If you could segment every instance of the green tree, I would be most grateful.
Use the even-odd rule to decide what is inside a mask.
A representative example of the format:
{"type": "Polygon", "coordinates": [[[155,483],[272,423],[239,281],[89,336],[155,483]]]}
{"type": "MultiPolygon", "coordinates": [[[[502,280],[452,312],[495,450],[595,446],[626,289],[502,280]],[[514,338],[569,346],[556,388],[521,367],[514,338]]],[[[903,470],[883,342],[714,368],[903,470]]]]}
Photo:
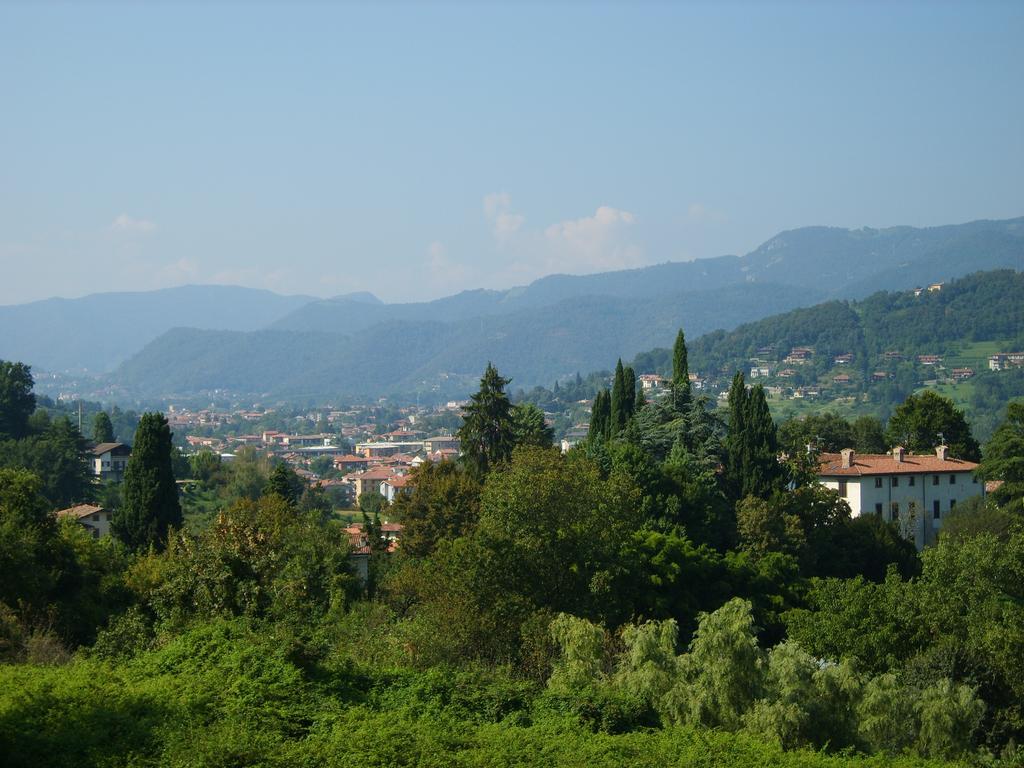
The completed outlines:
{"type": "Polygon", "coordinates": [[[137,551],[153,546],[160,550],[165,546],[170,528],[182,526],[182,515],[171,462],[172,437],[167,420],[161,413],[152,412],[143,415],[136,431],[134,445],[125,474],[122,506],[115,513],[112,523],[112,531],[131,549],[137,551]]]}
{"type": "Polygon", "coordinates": [[[743,497],[745,453],[746,449],[745,442],[746,419],[749,408],[747,404],[748,396],[742,372],[737,372],[732,381],[728,395],[728,430],[725,445],[726,464],[725,469],[726,484],[732,497],[736,499],[743,497]]]}
{"type": "Polygon", "coordinates": [[[636,373],[632,366],[628,366],[624,367],[623,382],[624,393],[626,412],[628,415],[627,420],[632,417],[638,407],[637,402],[637,384],[636,373]]]}
{"type": "Polygon", "coordinates": [[[282,461],[275,466],[271,473],[263,490],[263,495],[276,494],[291,506],[295,506],[306,488],[306,484],[288,464],[282,461]]]}
{"type": "Polygon", "coordinates": [[[94,416],[92,438],[94,443],[98,445],[104,443],[114,442],[114,432],[113,425],[109,416],[105,411],[100,411],[94,416]]]}
{"type": "Polygon", "coordinates": [[[475,527],[478,520],[481,487],[476,478],[459,467],[455,462],[444,461],[436,463],[428,462],[413,470],[410,481],[411,493],[398,495],[393,507],[394,514],[403,524],[401,549],[403,553],[418,557],[430,555],[441,541],[454,539],[469,534],[475,527]]]}
{"type": "Polygon", "coordinates": [[[735,597],[716,611],[702,616],[688,653],[679,659],[681,679],[665,696],[665,714],[670,722],[736,730],[741,726],[743,716],[754,703],[765,662],[763,651],[758,646],[750,602],[735,597]]]}
{"type": "Polygon", "coordinates": [[[26,436],[28,432],[28,421],[36,406],[36,399],[33,390],[34,383],[30,367],[24,364],[0,360],[0,439],[18,439],[26,436]]]}
{"type": "Polygon", "coordinates": [[[611,393],[610,409],[611,417],[610,434],[614,436],[620,433],[624,428],[629,416],[627,412],[628,400],[625,387],[624,370],[621,359],[619,359],[616,366],[611,393]]]}
{"type": "Polygon", "coordinates": [[[921,393],[909,396],[893,413],[888,423],[885,435],[890,446],[901,445],[910,452],[929,453],[943,440],[948,445],[951,457],[977,462],[980,458],[980,448],[973,436],[962,410],[956,408],[952,401],[931,390],[926,390],[921,393]]]}
{"type": "Polygon", "coordinates": [[[851,426],[853,438],[852,445],[842,447],[853,447],[856,452],[864,454],[881,454],[887,451],[883,425],[877,417],[865,415],[855,419],[851,426]]]}
{"type": "Polygon", "coordinates": [[[553,442],[554,432],[546,423],[544,413],[534,403],[522,402],[514,406],[512,410],[512,417],[515,445],[530,445],[540,447],[550,447],[553,442]]]}
{"type": "Polygon", "coordinates": [[[56,526],[49,502],[42,496],[40,479],[30,472],[20,469],[0,469],[0,603],[15,609],[21,602],[41,609],[54,583],[52,544],[56,534],[56,526]]]}
{"type": "Polygon", "coordinates": [[[987,480],[999,480],[1003,483],[991,494],[997,502],[1004,505],[1015,504],[1021,512],[1020,504],[1024,496],[1024,400],[1016,400],[1007,406],[1005,419],[998,427],[985,447],[982,461],[977,472],[987,480]]]}
{"type": "Polygon", "coordinates": [[[611,402],[608,390],[604,389],[598,391],[594,398],[588,434],[588,439],[592,444],[608,438],[611,426],[611,402]]]}
{"type": "Polygon", "coordinates": [[[672,358],[673,365],[671,382],[673,402],[677,410],[683,411],[688,404],[692,397],[691,384],[689,380],[688,353],[683,330],[679,328],[674,344],[672,358]]]}
{"type": "Polygon", "coordinates": [[[509,459],[515,444],[514,426],[512,416],[512,407],[504,388],[511,380],[501,377],[492,364],[488,363],[478,391],[470,397],[471,403],[464,408],[464,422],[458,433],[465,463],[480,477],[485,476],[493,466],[509,459]]]}

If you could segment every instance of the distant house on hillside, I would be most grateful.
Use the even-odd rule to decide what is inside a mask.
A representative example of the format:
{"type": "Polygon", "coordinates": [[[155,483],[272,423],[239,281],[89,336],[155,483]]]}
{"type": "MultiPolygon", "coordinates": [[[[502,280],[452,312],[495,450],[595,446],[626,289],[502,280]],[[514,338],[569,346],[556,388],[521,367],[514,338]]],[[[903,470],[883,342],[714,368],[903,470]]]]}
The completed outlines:
{"type": "Polygon", "coordinates": [[[71,519],[83,526],[95,538],[102,538],[110,533],[110,524],[112,517],[112,513],[101,506],[86,504],[80,504],[56,512],[56,516],[61,519],[71,519]]]}
{"type": "Polygon", "coordinates": [[[97,444],[92,450],[92,474],[102,481],[114,481],[119,482],[123,480],[125,471],[131,452],[131,447],[126,444],[115,442],[97,444]]]}
{"type": "Polygon", "coordinates": [[[1012,367],[1019,367],[1024,366],[1024,352],[1012,352],[1008,353],[998,353],[989,357],[989,369],[995,371],[1007,370],[1012,367]]]}
{"type": "Polygon", "coordinates": [[[638,378],[641,384],[641,388],[645,391],[659,390],[664,388],[667,384],[666,379],[660,375],[656,374],[641,374],[638,378]]]}

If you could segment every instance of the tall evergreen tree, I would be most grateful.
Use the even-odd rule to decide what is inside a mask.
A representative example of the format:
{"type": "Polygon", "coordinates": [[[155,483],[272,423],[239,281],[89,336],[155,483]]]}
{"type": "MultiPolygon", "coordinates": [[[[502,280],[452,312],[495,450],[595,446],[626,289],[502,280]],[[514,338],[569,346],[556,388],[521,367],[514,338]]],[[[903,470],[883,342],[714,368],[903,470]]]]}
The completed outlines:
{"type": "Polygon", "coordinates": [[[778,460],[777,431],[770,412],[762,385],[757,385],[746,396],[746,412],[743,419],[744,423],[742,457],[743,465],[741,491],[742,497],[753,496],[767,498],[774,491],[781,488],[782,468],[778,460]]]}
{"type": "Polygon", "coordinates": [[[683,411],[692,398],[691,384],[689,380],[688,353],[683,330],[679,328],[673,350],[673,358],[672,389],[673,401],[677,409],[683,411]]]}
{"type": "Polygon", "coordinates": [[[627,421],[632,417],[636,410],[637,404],[637,393],[636,374],[631,365],[624,368],[624,392],[626,404],[626,419],[627,421]]]}
{"type": "Polygon", "coordinates": [[[627,397],[625,389],[624,370],[621,359],[619,359],[616,366],[612,389],[610,406],[611,416],[610,432],[613,436],[622,431],[628,419],[626,408],[627,397]]]}
{"type": "Polygon", "coordinates": [[[587,437],[592,441],[602,440],[608,437],[610,430],[611,415],[610,396],[608,390],[602,389],[595,396],[592,408],[590,427],[587,437]]]}
{"type": "Polygon", "coordinates": [[[152,545],[161,550],[165,546],[169,528],[182,526],[182,515],[171,460],[172,447],[171,434],[167,420],[161,413],[145,413],[140,420],[135,436],[132,452],[125,473],[122,505],[115,513],[112,523],[112,531],[133,550],[141,550],[152,545]]]}
{"type": "Polygon", "coordinates": [[[112,423],[108,414],[104,411],[100,411],[94,418],[93,423],[93,442],[97,444],[108,443],[114,441],[114,432],[112,423]]]}
{"type": "Polygon", "coordinates": [[[510,380],[502,377],[489,361],[480,383],[480,389],[470,397],[471,403],[464,408],[463,424],[458,433],[465,462],[478,477],[484,476],[496,464],[509,459],[515,444],[515,436],[511,403],[504,389],[510,380]]]}
{"type": "Polygon", "coordinates": [[[743,465],[745,421],[748,408],[745,382],[742,372],[737,372],[733,378],[728,397],[728,430],[725,444],[726,460],[726,485],[733,498],[740,498],[743,484],[743,465]]]}

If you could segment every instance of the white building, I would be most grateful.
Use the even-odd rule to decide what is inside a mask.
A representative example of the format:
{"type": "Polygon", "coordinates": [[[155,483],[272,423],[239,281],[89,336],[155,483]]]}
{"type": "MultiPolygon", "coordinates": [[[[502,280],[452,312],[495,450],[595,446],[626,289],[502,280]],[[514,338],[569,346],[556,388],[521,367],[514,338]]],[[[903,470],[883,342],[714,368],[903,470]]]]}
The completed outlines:
{"type": "Polygon", "coordinates": [[[85,528],[95,538],[101,538],[109,534],[112,515],[110,511],[101,506],[86,504],[81,504],[62,510],[55,513],[58,518],[65,518],[74,520],[85,528]]]}
{"type": "Polygon", "coordinates": [[[933,542],[942,525],[942,520],[957,504],[975,496],[984,495],[984,485],[974,474],[978,464],[949,457],[947,446],[938,446],[934,455],[909,455],[899,446],[887,454],[856,455],[852,449],[844,449],[840,454],[822,454],[819,458],[819,482],[836,491],[847,501],[854,517],[864,514],[877,514],[887,521],[897,522],[907,537],[912,538],[919,549],[933,542]]]}
{"type": "Polygon", "coordinates": [[[131,452],[131,446],[116,442],[97,444],[92,450],[92,474],[104,481],[112,480],[118,482],[123,480],[125,471],[131,452]]]}

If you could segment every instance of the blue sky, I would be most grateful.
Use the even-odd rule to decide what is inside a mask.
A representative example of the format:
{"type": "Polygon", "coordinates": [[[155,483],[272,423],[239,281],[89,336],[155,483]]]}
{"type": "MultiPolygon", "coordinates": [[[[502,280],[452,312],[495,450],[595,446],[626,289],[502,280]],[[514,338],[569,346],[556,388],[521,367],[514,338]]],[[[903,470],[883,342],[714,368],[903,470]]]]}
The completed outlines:
{"type": "Polygon", "coordinates": [[[749,251],[780,230],[815,224],[849,227],[938,224],[1024,215],[1024,3],[558,4],[119,4],[0,3],[0,303],[217,281],[323,296],[368,289],[387,301],[428,299],[467,288],[508,287],[553,272],[581,273],[749,251]]]}

